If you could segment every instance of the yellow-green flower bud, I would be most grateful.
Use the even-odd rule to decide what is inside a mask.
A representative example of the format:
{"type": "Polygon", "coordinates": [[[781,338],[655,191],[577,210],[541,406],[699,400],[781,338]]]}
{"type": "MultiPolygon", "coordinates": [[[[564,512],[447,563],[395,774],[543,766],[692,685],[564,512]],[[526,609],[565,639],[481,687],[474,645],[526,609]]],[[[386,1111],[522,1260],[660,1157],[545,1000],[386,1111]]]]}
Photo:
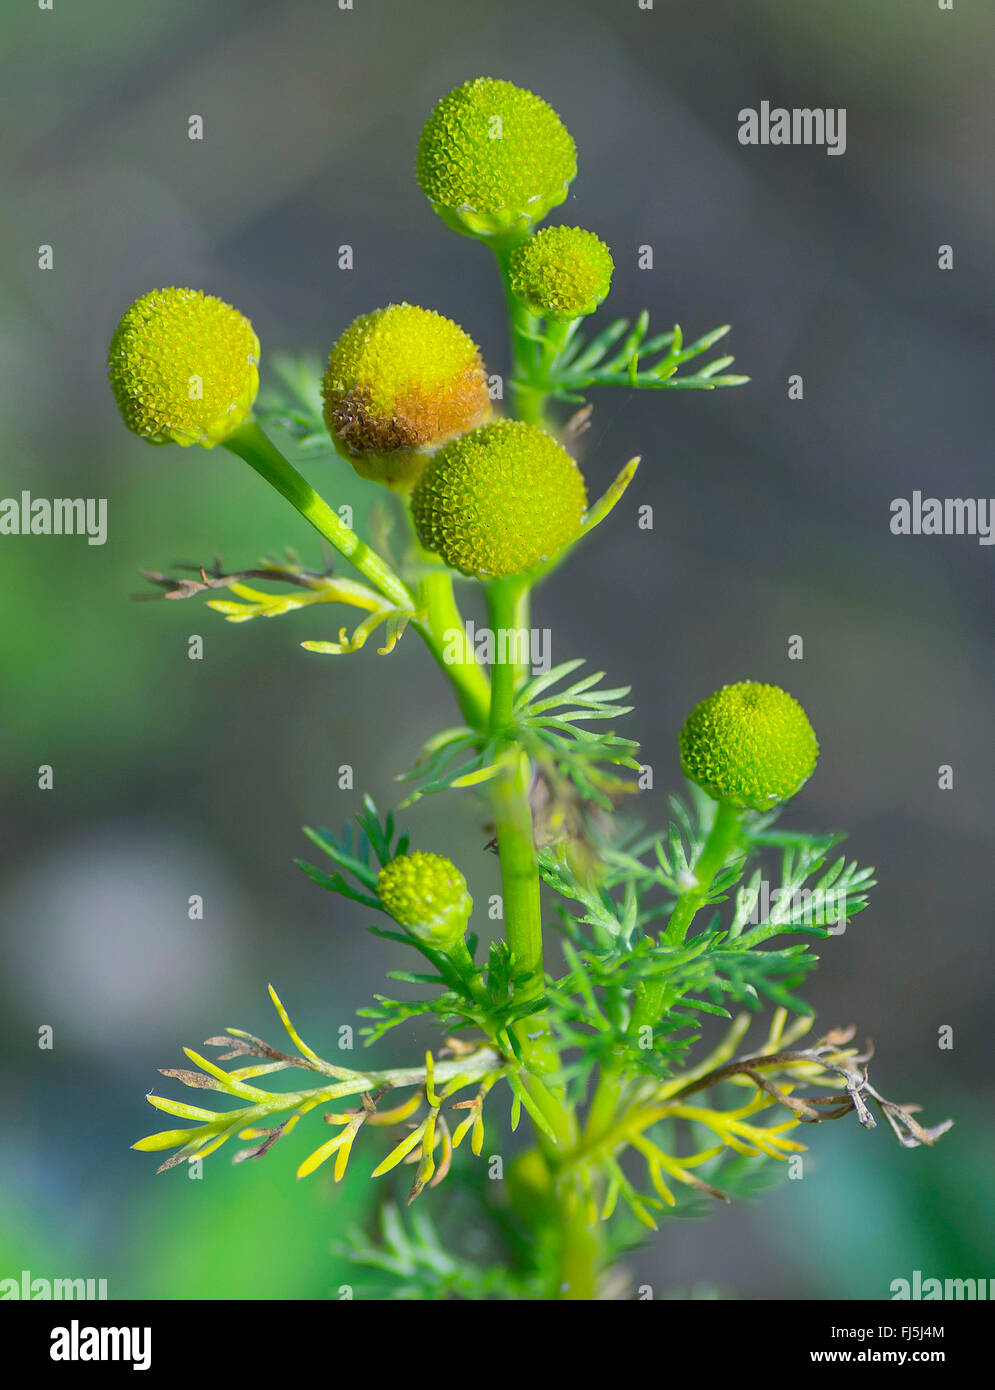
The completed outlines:
{"type": "Polygon", "coordinates": [[[816,736],[802,707],[793,697],[778,687],[756,682],[746,682],[725,686],[698,704],[687,719],[679,738],[683,773],[715,799],[736,806],[766,811],[795,795],[814,771],[819,750],[816,736]]]}
{"type": "Polygon", "coordinates": [[[425,452],[484,421],[491,411],[485,372],[477,346],[456,323],[436,312],[404,303],[380,309],[355,319],[333,347],[323,381],[324,417],[335,445],[362,477],[403,487],[413,481],[424,464],[425,452]]]}
{"type": "Polygon", "coordinates": [[[536,426],[505,419],[477,430],[450,443],[430,460],[412,495],[412,516],[423,544],[456,570],[480,578],[504,578],[527,571],[553,555],[577,536],[586,506],[586,484],[575,462],[556,440],[536,426]]]}
{"type": "Polygon", "coordinates": [[[563,201],[577,170],[575,143],[554,110],[541,98],[507,81],[478,77],[442,97],[422,130],[417,157],[417,176],[421,188],[439,216],[457,232],[482,237],[527,231],[563,201]]]}
{"type": "Polygon", "coordinates": [[[213,446],[222,442],[249,417],[258,391],[259,342],[249,320],[222,300],[198,291],[174,287],[152,291],[135,301],[121,319],[110,345],[108,366],[111,386],[126,426],[150,443],[213,446]]]}
{"type": "Polygon", "coordinates": [[[593,313],[607,296],[611,286],[614,263],[608,247],[594,233],[581,228],[557,226],[543,229],[517,247],[509,258],[509,276],[513,292],[537,315],[568,320],[593,313]]]}
{"type": "Polygon", "coordinates": [[[434,853],[414,852],[396,857],[382,869],[377,882],[377,891],[386,910],[413,937],[424,944],[442,951],[450,950],[463,938],[473,906],[464,877],[450,860],[434,853]]]}

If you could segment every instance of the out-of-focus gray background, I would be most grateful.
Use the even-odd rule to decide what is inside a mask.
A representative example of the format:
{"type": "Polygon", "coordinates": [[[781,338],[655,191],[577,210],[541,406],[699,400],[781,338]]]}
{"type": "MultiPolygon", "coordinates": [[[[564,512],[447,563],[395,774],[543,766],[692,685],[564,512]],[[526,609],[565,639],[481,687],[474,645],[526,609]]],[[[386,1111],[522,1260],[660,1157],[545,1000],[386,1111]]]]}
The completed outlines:
{"type": "MultiPolygon", "coordinates": [[[[554,631],[554,660],[585,655],[635,688],[631,726],[657,776],[642,813],[658,820],[679,777],[675,734],[692,703],[726,680],[783,682],[807,707],[823,744],[818,773],[786,815],[792,826],[848,829],[853,853],[880,870],[872,908],[831,943],[809,992],[825,1026],[853,1021],[877,1043],[876,1083],[959,1123],[936,1151],[908,1151],[847,1121],[811,1134],[805,1179],[706,1221],[671,1222],[633,1266],[659,1293],[718,1288],[740,1297],[886,1297],[893,1277],[992,1275],[989,1050],[991,1004],[992,550],[970,537],[892,537],[892,498],[991,494],[992,13],[980,0],[918,0],[714,0],[709,4],[608,0],[356,0],[351,12],[310,0],[96,0],[46,11],[4,0],[0,393],[0,495],[108,497],[111,537],[102,549],[68,538],[0,538],[2,753],[3,1278],[15,1273],[109,1277],[111,1296],[323,1296],[342,1279],[328,1246],[345,1221],[364,1218],[367,1185],[291,1177],[309,1139],[234,1171],[220,1154],[197,1183],[127,1150],[134,1137],[161,1126],[141,1097],[180,1050],[231,1023],[275,1038],[264,985],[272,980],[319,1049],[403,960],[362,931],[367,916],[323,895],[292,867],[304,823],[340,823],[358,808],[360,788],[390,803],[394,776],[450,713],[419,644],[337,660],[303,653],[298,641],[330,634],[334,613],[232,627],[199,604],[133,604],[140,568],[221,557],[234,568],[291,543],[316,561],[311,533],[241,463],[220,451],[151,450],[124,432],[105,382],[105,345],[125,305],[153,285],[203,286],[251,315],[267,355],[283,347],[323,353],[354,315],[402,297],[454,316],[479,341],[493,371],[506,367],[501,295],[486,253],[437,223],[412,177],[417,133],[436,98],[471,75],[503,76],[542,93],[564,117],[580,148],[580,175],[555,219],[590,226],[615,250],[613,308],[697,335],[724,321],[748,387],[730,392],[602,395],[583,461],[594,491],[634,452],[645,457],[633,500],[542,594],[536,616],[554,631]],[[847,108],[847,152],[739,146],[737,113],[761,103],[847,108]],[[655,530],[637,530],[634,504],[654,505],[655,530]],[[342,763],[354,766],[357,791],[337,789],[342,763]],[[189,634],[205,637],[204,660],[187,660],[189,634]],[[937,270],[939,245],[954,246],[954,271],[937,270]],[[804,636],[804,661],[786,659],[790,635],[804,636]],[[355,270],[336,268],[341,244],[355,247],[355,270]],[[791,373],[804,376],[804,401],[787,400],[791,373]],[[54,766],[54,790],[37,790],[39,765],[54,766]],[[204,895],[205,920],[187,920],[192,893],[204,895]],[[54,247],[54,270],[37,270],[39,245],[54,247]],[[656,269],[637,269],[637,247],[649,243],[656,269]],[[187,139],[190,115],[204,117],[204,141],[187,139]],[[939,765],[954,766],[953,790],[938,790],[939,765]],[[54,1027],[54,1050],[37,1049],[40,1026],[54,1027]],[[940,1026],[954,1027],[954,1050],[937,1049],[940,1026]]],[[[443,797],[410,813],[418,844],[453,854],[480,893],[495,882],[479,816],[443,797]]],[[[337,502],[365,500],[343,464],[315,460],[309,473],[337,502]]]]}

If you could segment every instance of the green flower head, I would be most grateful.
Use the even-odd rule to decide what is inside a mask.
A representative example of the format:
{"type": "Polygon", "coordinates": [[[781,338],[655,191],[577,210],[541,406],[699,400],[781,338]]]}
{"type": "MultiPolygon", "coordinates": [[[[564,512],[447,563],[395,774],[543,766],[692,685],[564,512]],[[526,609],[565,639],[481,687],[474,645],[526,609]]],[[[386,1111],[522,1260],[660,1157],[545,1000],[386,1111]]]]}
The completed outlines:
{"type": "Polygon", "coordinates": [[[481,423],[491,412],[485,373],[477,346],[456,323],[436,312],[402,302],[358,317],[333,347],[322,385],[325,420],[336,447],[363,477],[401,487],[410,484],[423,467],[425,451],[481,423]]]}
{"type": "Polygon", "coordinates": [[[512,290],[534,313],[546,317],[568,320],[593,313],[607,296],[611,286],[614,263],[608,247],[593,233],[585,229],[558,226],[543,229],[517,247],[509,258],[509,273],[512,290]]]}
{"type": "Polygon", "coordinates": [[[445,446],[430,461],[411,495],[412,514],[422,543],[459,572],[480,578],[505,578],[527,571],[553,555],[577,536],[586,506],[586,486],[576,463],[557,441],[537,426],[506,420],[479,429],[445,446]]]}
{"type": "Polygon", "coordinates": [[[816,736],[800,703],[779,687],[756,682],[743,682],[724,687],[695,706],[679,735],[683,773],[715,799],[739,807],[766,811],[795,795],[814,771],[819,750],[816,736]]]}
{"type": "Polygon", "coordinates": [[[398,856],[383,868],[378,879],[377,890],[386,911],[418,941],[440,950],[451,949],[464,935],[473,905],[464,877],[449,859],[432,853],[414,852],[398,856]]]}
{"type": "Polygon", "coordinates": [[[529,230],[564,200],[577,169],[575,144],[555,111],[543,99],[507,81],[479,77],[450,92],[436,105],[421,134],[417,158],[417,175],[420,186],[436,212],[454,231],[485,238],[529,230]]]}
{"type": "Polygon", "coordinates": [[[249,320],[222,300],[192,289],[170,288],[151,291],[134,302],[121,319],[110,344],[108,368],[111,386],[126,426],[152,444],[200,445],[209,449],[222,442],[249,417],[258,391],[259,342],[249,320]]]}

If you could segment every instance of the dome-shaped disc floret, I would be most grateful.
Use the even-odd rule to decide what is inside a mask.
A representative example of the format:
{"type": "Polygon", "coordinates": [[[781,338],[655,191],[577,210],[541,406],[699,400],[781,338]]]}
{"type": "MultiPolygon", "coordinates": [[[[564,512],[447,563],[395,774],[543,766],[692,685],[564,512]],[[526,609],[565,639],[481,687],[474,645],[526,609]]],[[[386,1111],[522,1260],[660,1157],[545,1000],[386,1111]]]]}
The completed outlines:
{"type": "Polygon", "coordinates": [[[447,445],[430,460],[412,495],[412,514],[422,543],[457,571],[483,579],[504,578],[527,571],[553,555],[577,536],[586,506],[585,483],[576,463],[557,441],[537,426],[507,420],[483,427],[447,445]]]}
{"type": "Polygon", "coordinates": [[[259,342],[248,319],[222,300],[191,289],[169,288],[152,291],[138,299],[123,315],[110,344],[108,368],[111,386],[126,426],[150,443],[213,446],[222,442],[249,417],[258,389],[259,342]]]}
{"type": "Polygon", "coordinates": [[[332,349],[323,382],[324,417],[335,445],[363,477],[399,485],[412,481],[424,463],[424,452],[481,423],[491,412],[485,372],[477,346],[456,323],[436,312],[401,302],[359,317],[349,326],[332,349]]]}
{"type": "Polygon", "coordinates": [[[398,856],[383,868],[378,878],[377,891],[387,912],[416,939],[439,950],[448,950],[464,936],[472,907],[472,902],[464,877],[450,860],[440,855],[418,851],[398,856]]]}
{"type": "Polygon", "coordinates": [[[593,313],[610,291],[614,263],[608,247],[592,232],[581,228],[557,226],[543,229],[517,247],[509,258],[509,273],[512,290],[534,313],[547,317],[569,320],[593,313]]]}
{"type": "Polygon", "coordinates": [[[483,237],[498,236],[513,231],[526,231],[563,202],[577,169],[575,144],[555,111],[539,97],[504,80],[475,78],[441,98],[422,131],[417,158],[417,176],[421,188],[440,217],[457,232],[483,237]]]}
{"type": "Polygon", "coordinates": [[[683,773],[715,799],[739,807],[768,810],[796,794],[814,771],[818,754],[817,738],[802,707],[793,697],[778,687],[756,682],[746,682],[725,686],[695,706],[679,735],[683,773]]]}

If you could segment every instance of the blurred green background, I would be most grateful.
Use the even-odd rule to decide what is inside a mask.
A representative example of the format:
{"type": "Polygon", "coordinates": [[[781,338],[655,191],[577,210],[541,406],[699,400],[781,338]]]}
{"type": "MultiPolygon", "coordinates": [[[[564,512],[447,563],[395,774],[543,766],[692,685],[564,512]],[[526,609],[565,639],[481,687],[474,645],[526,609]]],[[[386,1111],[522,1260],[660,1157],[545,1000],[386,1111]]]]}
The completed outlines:
{"type": "MultiPolygon", "coordinates": [[[[954,1115],[958,1125],[935,1151],[907,1151],[846,1121],[811,1134],[805,1179],[706,1221],[672,1222],[629,1266],[661,1294],[714,1285],[738,1297],[884,1297],[899,1276],[995,1277],[989,1183],[993,1129],[984,1027],[991,1013],[992,551],[969,537],[893,538],[890,501],[913,491],[974,498],[990,493],[992,19],[981,0],[942,13],[932,0],[716,0],[710,4],[598,0],[356,0],[352,11],[309,0],[98,0],[44,10],[3,0],[3,210],[0,225],[0,495],[107,497],[110,539],[1,537],[0,774],[3,1100],[0,1275],[107,1277],[112,1297],[326,1298],[343,1279],[330,1247],[345,1225],[368,1217],[370,1149],[359,1146],[350,1181],[335,1191],[329,1173],[295,1184],[293,1166],[318,1141],[306,1123],[258,1165],[208,1160],[201,1182],[128,1150],[133,1139],[161,1126],[142,1098],[181,1051],[230,1023],[277,1040],[264,986],[272,980],[312,1045],[326,1047],[401,957],[363,932],[367,915],[324,897],[290,863],[304,848],[300,824],[344,822],[367,788],[385,805],[398,798],[393,776],[452,713],[418,644],[338,660],[303,653],[300,640],[332,635],[336,612],[229,626],[199,602],[138,604],[139,570],[221,557],[233,569],[294,544],[311,563],[320,557],[309,529],[230,454],[149,449],[122,430],[105,379],[105,345],[126,304],[153,285],[202,286],[250,314],[267,354],[285,348],[323,353],[354,315],[402,297],[454,316],[481,344],[492,370],[506,369],[501,297],[485,252],[437,224],[412,178],[417,133],[437,96],[472,75],[503,76],[539,91],[559,110],[580,146],[580,174],[557,220],[591,226],[612,245],[618,267],[612,308],[696,335],[724,321],[748,387],[730,393],[601,396],[582,459],[594,493],[637,451],[645,460],[632,506],[543,591],[536,618],[554,630],[553,660],[585,655],[635,690],[632,728],[657,776],[641,811],[656,822],[679,781],[675,733],[692,703],[726,680],[783,682],[808,708],[823,745],[819,772],[787,815],[804,829],[847,828],[854,853],[880,870],[871,909],[830,943],[810,993],[824,1025],[853,1022],[878,1045],[875,1081],[892,1098],[925,1102],[927,1122],[954,1115]],[[848,152],[740,147],[737,113],[760,103],[848,108],[848,152]],[[636,529],[635,505],[654,505],[655,530],[636,529]],[[788,374],[804,375],[805,401],[787,401],[788,374]],[[954,272],[936,270],[939,244],[955,246],[954,272]],[[805,637],[805,661],[787,660],[789,635],[805,637]],[[354,767],[356,791],[339,791],[338,768],[354,767]],[[205,898],[204,921],[186,918],[192,893],[205,898]],[[656,269],[637,269],[637,248],[650,243],[656,269]],[[54,270],[38,271],[39,245],[53,245],[54,270]],[[204,117],[204,141],[186,138],[191,114],[204,117]],[[39,765],[54,767],[54,789],[37,790],[39,765]],[[204,636],[204,660],[186,658],[192,633],[204,636]],[[953,791],[936,787],[942,763],[954,765],[953,791]],[[354,247],[355,269],[337,269],[341,244],[354,247]],[[954,1050],[937,1050],[940,1026],[954,1027],[954,1050]],[[51,1052],[36,1046],[42,1025],[55,1029],[51,1052]]],[[[418,844],[456,857],[479,895],[496,883],[480,806],[438,798],[409,815],[418,844]]],[[[316,486],[363,515],[368,496],[344,465],[324,458],[307,465],[316,486]]],[[[399,1039],[374,1050],[385,1066],[407,1050],[399,1039]]]]}

